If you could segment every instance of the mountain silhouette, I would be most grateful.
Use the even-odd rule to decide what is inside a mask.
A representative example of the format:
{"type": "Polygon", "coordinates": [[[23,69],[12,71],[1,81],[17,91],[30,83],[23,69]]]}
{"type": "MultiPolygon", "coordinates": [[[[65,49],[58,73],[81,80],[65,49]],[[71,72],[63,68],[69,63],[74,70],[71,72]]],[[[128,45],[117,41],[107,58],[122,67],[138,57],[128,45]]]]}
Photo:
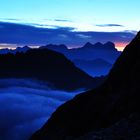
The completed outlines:
{"type": "Polygon", "coordinates": [[[6,54],[11,52],[11,50],[7,48],[2,48],[4,49],[0,49],[0,54],[6,54]]]}
{"type": "Polygon", "coordinates": [[[64,44],[58,45],[48,44],[50,45],[40,47],[40,49],[44,49],[45,48],[59,52],[63,53],[67,51],[68,51],[68,50],[67,46],[63,45],[64,44]]]}
{"type": "Polygon", "coordinates": [[[30,49],[32,49],[30,47],[26,46],[22,47],[18,47],[14,50],[11,52],[15,53],[20,52],[24,52],[24,53],[28,51],[30,49]]]}
{"type": "Polygon", "coordinates": [[[79,49],[93,49],[93,47],[97,48],[98,47],[102,47],[103,44],[99,42],[98,41],[95,45],[94,43],[94,47],[93,44],[90,43],[90,42],[88,42],[81,48],[79,49]]]}
{"type": "Polygon", "coordinates": [[[63,45],[56,45],[50,44],[45,46],[39,47],[42,48],[47,48],[51,50],[53,50],[59,52],[63,54],[69,59],[72,61],[76,59],[89,60],[99,59],[100,58],[111,63],[114,63],[115,61],[121,53],[122,52],[117,51],[116,47],[115,49],[115,44],[111,42],[106,42],[108,43],[103,44],[99,42],[95,43],[97,44],[92,44],[89,42],[87,42],[84,46],[80,48],[68,49],[67,46],[63,45]]]}
{"type": "Polygon", "coordinates": [[[90,42],[86,43],[82,48],[79,49],[88,49],[101,50],[99,49],[104,50],[117,51],[116,47],[115,49],[115,44],[112,42],[109,41],[107,42],[104,44],[103,44],[99,42],[95,43],[96,44],[91,44],[90,42]]]}
{"type": "Polygon", "coordinates": [[[119,56],[122,53],[116,50],[118,49],[115,48],[115,44],[111,42],[106,42],[108,43],[103,44],[99,42],[98,42],[94,44],[89,43],[91,42],[87,42],[84,46],[80,48],[68,49],[67,46],[63,45],[56,45],[50,44],[45,46],[39,47],[41,48],[45,48],[59,52],[63,54],[74,63],[81,69],[85,71],[87,73],[94,77],[97,76],[99,76],[107,74],[111,68],[111,66],[109,67],[105,67],[107,66],[103,64],[101,67],[101,63],[98,65],[91,67],[84,67],[89,65],[88,61],[89,62],[94,61],[96,59],[101,59],[105,61],[106,61],[112,65],[119,56]],[[80,60],[80,64],[81,63],[80,65],[75,62],[75,60],[80,60]],[[87,62],[87,64],[85,65],[81,65],[84,64],[85,62],[86,60],[87,62]],[[97,71],[97,70],[101,70],[100,73],[98,72],[97,71]],[[95,69],[95,70],[93,69],[94,67],[95,69]],[[83,62],[81,62],[82,61],[83,59],[83,62]]]}
{"type": "Polygon", "coordinates": [[[30,47],[26,46],[22,47],[18,47],[15,49],[3,48],[5,49],[0,49],[0,54],[6,54],[10,53],[14,54],[18,52],[24,52],[24,53],[30,49],[30,47]]]}
{"type": "Polygon", "coordinates": [[[111,42],[108,42],[104,44],[104,48],[110,50],[114,50],[114,51],[118,49],[115,48],[115,44],[111,42]]]}
{"type": "Polygon", "coordinates": [[[99,79],[96,80],[85,73],[78,68],[69,60],[63,55],[57,52],[52,51],[47,49],[29,49],[28,51],[28,47],[23,47],[25,48],[17,48],[17,53],[13,54],[14,53],[11,53],[0,55],[0,78],[31,78],[39,80],[42,80],[49,83],[51,87],[58,89],[69,90],[75,90],[81,88],[83,88],[88,89],[97,85],[99,81],[99,79]]]}
{"type": "MultiPolygon", "coordinates": [[[[79,48],[72,49],[68,49],[66,45],[63,44],[59,45],[50,44],[45,46],[41,46],[40,49],[44,49],[46,48],[63,54],[75,64],[76,64],[77,67],[81,69],[88,74],[93,77],[95,77],[105,75],[110,72],[111,66],[121,53],[122,52],[117,51],[116,47],[115,49],[115,44],[111,42],[106,42],[108,43],[103,44],[99,42],[92,44],[89,42],[87,42],[83,47],[79,48]],[[99,59],[101,59],[105,62],[110,63],[110,66],[106,65],[104,64],[106,63],[99,63],[99,65],[96,65],[96,63],[93,67],[91,61],[94,61],[99,59]],[[80,60],[80,63],[76,61],[74,60],[80,60]],[[85,63],[86,61],[87,63],[87,64],[85,63]]],[[[23,46],[25,47],[18,47],[15,49],[8,49],[8,48],[0,50],[0,54],[5,54],[10,53],[14,54],[18,52],[22,52],[24,53],[30,49],[28,46],[23,46]]]]}
{"type": "Polygon", "coordinates": [[[139,134],[140,126],[140,112],[139,108],[140,104],[140,93],[139,95],[140,87],[140,58],[139,60],[140,52],[140,31],[129,45],[125,49],[121,56],[117,60],[109,74],[107,80],[100,86],[92,90],[78,95],[73,99],[58,108],[53,114],[47,123],[38,131],[32,136],[31,140],[68,140],[66,139],[73,140],[73,139],[80,140],[95,140],[99,139],[112,140],[113,136],[110,135],[116,134],[113,139],[121,140],[119,139],[129,140],[136,139],[140,139],[140,132],[139,134]],[[98,137],[95,137],[98,131],[98,137]],[[123,137],[119,137],[122,135],[123,133],[123,137]]]}

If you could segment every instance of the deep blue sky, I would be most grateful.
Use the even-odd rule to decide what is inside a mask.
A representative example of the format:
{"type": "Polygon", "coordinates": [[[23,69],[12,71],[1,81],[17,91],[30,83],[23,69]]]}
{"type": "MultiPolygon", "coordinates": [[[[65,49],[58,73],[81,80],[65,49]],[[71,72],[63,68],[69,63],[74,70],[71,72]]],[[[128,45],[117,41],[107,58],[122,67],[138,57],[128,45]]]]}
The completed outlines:
{"type": "MultiPolygon", "coordinates": [[[[135,33],[139,30],[140,20],[139,16],[140,10],[139,5],[140,7],[140,0],[0,0],[0,21],[24,24],[33,26],[41,28],[54,28],[56,29],[62,27],[71,27],[73,28],[72,32],[76,31],[77,32],[82,32],[80,31],[87,32],[89,31],[94,32],[116,32],[135,33]]],[[[93,42],[98,41],[107,41],[109,38],[101,40],[93,37],[93,42]]],[[[70,44],[70,41],[75,42],[75,40],[70,39],[67,44],[73,46],[74,44],[70,44]]],[[[123,42],[120,38],[120,42],[117,39],[115,42],[119,43],[123,42]]],[[[88,37],[85,36],[85,40],[90,41],[88,37]]],[[[125,43],[131,39],[124,39],[125,43]]],[[[61,36],[66,37],[66,34],[60,34],[61,36]]],[[[57,42],[62,44],[62,39],[57,42]]],[[[29,44],[33,44],[32,40],[29,44]]],[[[8,43],[2,41],[1,43],[8,43]]],[[[38,41],[36,44],[40,44],[38,41]]],[[[76,46],[78,43],[74,43],[76,46]]],[[[54,38],[56,37],[54,33],[54,38]]],[[[23,44],[22,42],[18,44],[23,44]]],[[[80,37],[84,38],[84,36],[80,37]]],[[[47,44],[47,39],[46,42],[47,44]]],[[[113,41],[115,40],[110,40],[113,41]]]]}

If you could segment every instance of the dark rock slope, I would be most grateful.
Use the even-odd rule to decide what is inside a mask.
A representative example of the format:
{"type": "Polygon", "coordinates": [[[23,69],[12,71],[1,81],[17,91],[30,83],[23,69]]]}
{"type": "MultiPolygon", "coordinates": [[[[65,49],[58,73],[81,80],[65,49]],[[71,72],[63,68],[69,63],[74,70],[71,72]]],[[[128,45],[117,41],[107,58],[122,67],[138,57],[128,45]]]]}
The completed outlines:
{"type": "MultiPolygon", "coordinates": [[[[133,124],[131,125],[126,125],[126,126],[121,123],[115,128],[120,130],[115,131],[119,133],[124,131],[126,132],[122,133],[126,140],[131,134],[132,138],[140,138],[140,132],[139,134],[140,127],[136,126],[135,124],[139,123],[140,117],[140,58],[139,60],[140,54],[140,31],[126,48],[114,65],[105,83],[100,87],[88,92],[78,95],[72,100],[59,107],[53,114],[47,123],[37,132],[32,136],[31,140],[67,140],[80,139],[80,137],[89,133],[89,132],[101,132],[101,130],[106,128],[110,128],[110,132],[113,134],[111,127],[112,126],[122,121],[123,119],[125,124],[133,124]],[[129,123],[129,118],[132,116],[136,116],[130,119],[131,123],[129,123]],[[130,131],[135,129],[138,131],[130,131]],[[121,124],[123,126],[121,131],[121,124]],[[133,123],[134,122],[134,126],[133,123]]],[[[96,140],[100,138],[94,138],[94,133],[91,138],[96,140]]],[[[100,133],[101,139],[104,134],[100,133]]],[[[104,135],[108,135],[105,132],[104,135]]]]}
{"type": "Polygon", "coordinates": [[[24,53],[22,52],[18,52],[15,54],[10,53],[6,54],[0,55],[0,78],[31,78],[35,79],[42,80],[49,83],[51,87],[58,89],[69,90],[73,90],[81,88],[86,88],[88,89],[97,85],[98,81],[92,78],[78,68],[70,61],[63,55],[59,53],[46,49],[31,49],[24,53]]]}

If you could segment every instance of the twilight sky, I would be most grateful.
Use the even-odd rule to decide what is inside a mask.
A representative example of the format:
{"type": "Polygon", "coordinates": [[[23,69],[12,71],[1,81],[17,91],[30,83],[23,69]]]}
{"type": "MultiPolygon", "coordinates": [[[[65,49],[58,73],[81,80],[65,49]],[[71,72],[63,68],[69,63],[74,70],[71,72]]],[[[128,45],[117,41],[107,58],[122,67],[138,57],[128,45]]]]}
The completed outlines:
{"type": "Polygon", "coordinates": [[[140,21],[139,15],[140,11],[140,0],[85,0],[0,0],[0,36],[0,47],[12,46],[12,47],[20,45],[30,45],[34,46],[47,44],[50,43],[62,44],[63,43],[71,47],[78,47],[89,41],[93,43],[100,41],[101,42],[111,41],[115,42],[117,47],[122,47],[126,45],[134,36],[139,29],[140,21]]]}

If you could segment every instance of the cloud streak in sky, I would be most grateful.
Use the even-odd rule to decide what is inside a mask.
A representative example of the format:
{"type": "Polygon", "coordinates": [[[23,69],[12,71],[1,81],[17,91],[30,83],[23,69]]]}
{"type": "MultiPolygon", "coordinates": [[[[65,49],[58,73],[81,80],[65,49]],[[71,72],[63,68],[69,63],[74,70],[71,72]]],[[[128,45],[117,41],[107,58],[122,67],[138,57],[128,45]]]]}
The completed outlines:
{"type": "Polygon", "coordinates": [[[117,24],[99,24],[95,26],[102,27],[125,27],[123,25],[117,24]]]}
{"type": "Polygon", "coordinates": [[[85,31],[76,31],[75,28],[69,27],[63,27],[51,25],[48,25],[52,27],[51,28],[47,27],[42,27],[41,24],[37,25],[33,24],[28,25],[22,24],[13,23],[5,22],[0,22],[0,43],[23,45],[45,45],[50,43],[59,44],[65,44],[69,47],[78,47],[82,45],[87,42],[95,43],[100,41],[101,42],[113,41],[114,42],[128,42],[135,36],[134,32],[129,31],[115,32],[105,32],[85,31]]]}
{"type": "Polygon", "coordinates": [[[72,22],[72,20],[59,19],[55,19],[54,21],[63,22],[72,22]]]}

